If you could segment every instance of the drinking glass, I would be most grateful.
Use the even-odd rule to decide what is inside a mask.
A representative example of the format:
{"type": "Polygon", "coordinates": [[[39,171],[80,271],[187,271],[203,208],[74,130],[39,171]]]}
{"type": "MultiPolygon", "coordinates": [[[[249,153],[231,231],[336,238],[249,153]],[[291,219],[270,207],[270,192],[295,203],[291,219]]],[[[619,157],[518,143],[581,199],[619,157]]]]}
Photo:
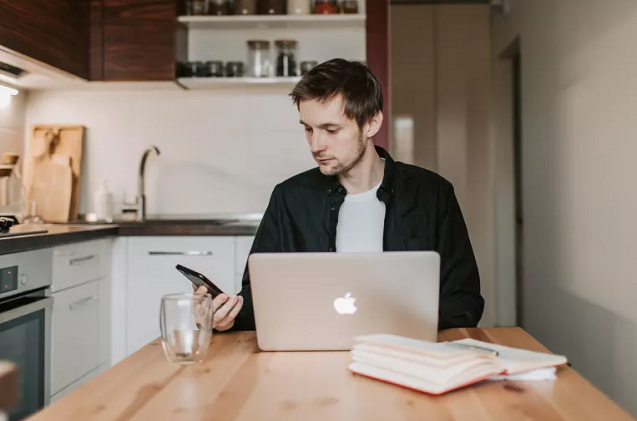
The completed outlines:
{"type": "Polygon", "coordinates": [[[202,362],[206,355],[213,334],[213,308],[211,295],[207,294],[178,293],[163,296],[161,300],[160,313],[160,325],[163,349],[169,362],[178,365],[196,364],[202,362]]]}

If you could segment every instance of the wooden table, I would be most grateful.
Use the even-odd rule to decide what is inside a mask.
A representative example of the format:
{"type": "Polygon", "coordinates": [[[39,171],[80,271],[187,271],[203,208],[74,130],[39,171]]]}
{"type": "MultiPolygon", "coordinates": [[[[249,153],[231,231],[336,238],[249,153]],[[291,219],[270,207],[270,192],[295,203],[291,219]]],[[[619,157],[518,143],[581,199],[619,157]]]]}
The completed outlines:
{"type": "MultiPolygon", "coordinates": [[[[58,421],[207,420],[348,420],[472,420],[525,420],[620,421],[633,419],[571,368],[559,368],[557,381],[523,382],[502,382],[488,381],[439,397],[430,396],[354,375],[346,369],[350,361],[349,352],[322,352],[270,353],[257,352],[255,332],[215,334],[206,362],[199,365],[178,368],[167,363],[159,339],[153,342],[106,372],[34,416],[31,421],[58,421]]],[[[549,352],[528,334],[517,328],[491,328],[487,329],[459,329],[441,332],[440,340],[452,340],[468,337],[538,351],[549,352]]]]}

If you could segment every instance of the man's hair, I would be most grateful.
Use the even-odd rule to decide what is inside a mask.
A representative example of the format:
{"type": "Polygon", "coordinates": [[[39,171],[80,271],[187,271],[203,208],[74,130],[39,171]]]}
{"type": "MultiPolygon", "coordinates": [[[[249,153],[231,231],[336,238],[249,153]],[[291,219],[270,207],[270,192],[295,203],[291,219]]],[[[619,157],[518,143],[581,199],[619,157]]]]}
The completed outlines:
{"type": "Polygon", "coordinates": [[[381,84],[378,80],[363,63],[337,58],[323,63],[313,68],[304,75],[290,94],[294,104],[298,107],[302,100],[317,100],[323,102],[331,99],[341,94],[344,102],[344,112],[347,117],[355,120],[360,128],[383,109],[383,96],[381,84]]]}

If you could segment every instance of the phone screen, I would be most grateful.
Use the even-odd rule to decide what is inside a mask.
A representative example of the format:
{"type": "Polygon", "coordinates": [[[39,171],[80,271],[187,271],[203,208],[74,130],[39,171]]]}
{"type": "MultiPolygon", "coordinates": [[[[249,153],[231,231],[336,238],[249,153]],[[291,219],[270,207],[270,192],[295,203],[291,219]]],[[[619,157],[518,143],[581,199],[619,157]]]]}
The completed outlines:
{"type": "Polygon", "coordinates": [[[176,268],[183,275],[193,284],[197,287],[204,286],[206,287],[213,298],[224,293],[218,287],[202,274],[181,265],[177,265],[176,268]]]}

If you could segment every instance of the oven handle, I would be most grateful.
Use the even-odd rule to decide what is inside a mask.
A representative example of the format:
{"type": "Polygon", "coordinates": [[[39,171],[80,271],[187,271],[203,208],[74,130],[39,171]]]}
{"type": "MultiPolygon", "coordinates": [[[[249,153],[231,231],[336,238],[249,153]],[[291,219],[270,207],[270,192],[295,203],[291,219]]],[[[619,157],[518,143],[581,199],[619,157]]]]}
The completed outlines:
{"type": "Polygon", "coordinates": [[[0,324],[11,321],[20,317],[51,307],[53,303],[53,297],[43,297],[42,299],[32,303],[22,306],[13,309],[2,313],[0,313],[0,324]]]}

